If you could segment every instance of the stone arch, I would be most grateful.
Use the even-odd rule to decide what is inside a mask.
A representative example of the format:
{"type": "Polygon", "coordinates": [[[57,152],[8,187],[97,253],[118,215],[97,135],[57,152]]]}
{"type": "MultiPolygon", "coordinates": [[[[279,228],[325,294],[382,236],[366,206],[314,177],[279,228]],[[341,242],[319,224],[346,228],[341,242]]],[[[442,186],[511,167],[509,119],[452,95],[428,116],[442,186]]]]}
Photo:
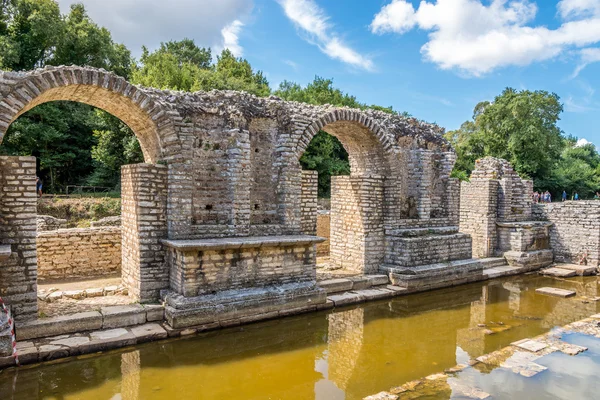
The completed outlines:
{"type": "Polygon", "coordinates": [[[297,159],[301,157],[316,134],[322,130],[336,137],[342,144],[348,153],[351,167],[352,175],[369,176],[382,176],[389,173],[389,158],[391,147],[382,127],[374,120],[360,111],[347,109],[337,109],[327,113],[316,119],[305,128],[301,135],[296,148],[295,155],[297,159]]]}
{"type": "MultiPolygon", "coordinates": [[[[49,67],[27,73],[14,73],[8,72],[0,73],[0,139],[0,143],[11,123],[28,110],[46,102],[63,100],[84,103],[106,111],[120,119],[132,129],[140,143],[146,162],[155,163],[165,157],[165,138],[175,136],[174,125],[164,105],[144,90],[129,83],[123,78],[103,70],[74,66],[70,67],[49,67]]],[[[171,147],[170,154],[177,152],[170,140],[171,147]]]]}

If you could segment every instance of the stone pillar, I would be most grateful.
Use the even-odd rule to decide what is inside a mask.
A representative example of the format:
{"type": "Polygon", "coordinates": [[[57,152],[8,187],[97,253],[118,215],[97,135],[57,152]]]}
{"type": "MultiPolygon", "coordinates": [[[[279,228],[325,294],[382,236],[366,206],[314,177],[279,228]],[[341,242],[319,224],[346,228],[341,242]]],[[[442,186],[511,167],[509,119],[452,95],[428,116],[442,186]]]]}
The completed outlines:
{"type": "Polygon", "coordinates": [[[317,213],[318,203],[317,199],[318,195],[318,172],[316,171],[302,170],[301,213],[302,213],[301,220],[302,233],[308,235],[316,235],[317,225],[317,213]]]}
{"type": "Polygon", "coordinates": [[[473,179],[469,182],[461,182],[460,201],[460,232],[469,234],[472,238],[472,242],[473,256],[478,258],[493,257],[497,245],[497,227],[496,229],[497,215],[498,195],[499,185],[497,180],[485,179],[473,179]]]}
{"type": "Polygon", "coordinates": [[[331,185],[332,189],[331,210],[331,244],[330,253],[331,263],[339,267],[367,274],[377,273],[384,257],[383,204],[383,177],[365,177],[337,176],[332,178],[331,185]]]}
{"type": "Polygon", "coordinates": [[[10,246],[10,256],[0,262],[0,295],[6,303],[11,307],[16,320],[32,319],[37,317],[37,256],[36,247],[37,217],[36,172],[36,157],[18,157],[0,156],[0,246],[10,246]]]}
{"type": "Polygon", "coordinates": [[[165,260],[165,249],[160,241],[167,238],[167,167],[163,165],[144,164],[124,165],[121,170],[122,184],[122,283],[128,288],[130,295],[142,302],[148,302],[158,300],[161,289],[169,288],[169,273],[165,260]]]}

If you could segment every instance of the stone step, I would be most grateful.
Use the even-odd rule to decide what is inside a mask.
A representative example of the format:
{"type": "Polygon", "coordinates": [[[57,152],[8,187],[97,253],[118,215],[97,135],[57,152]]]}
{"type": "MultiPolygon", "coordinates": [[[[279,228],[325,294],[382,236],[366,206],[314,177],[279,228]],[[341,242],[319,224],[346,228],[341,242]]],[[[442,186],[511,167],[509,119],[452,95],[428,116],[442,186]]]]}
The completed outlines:
{"type": "Polygon", "coordinates": [[[553,268],[548,268],[541,271],[540,272],[541,274],[549,276],[565,278],[568,277],[572,277],[577,275],[577,272],[575,270],[559,268],[557,267],[551,267],[553,268]]]}
{"type": "Polygon", "coordinates": [[[487,277],[483,274],[484,266],[478,259],[468,259],[444,263],[440,263],[408,268],[382,267],[389,273],[392,284],[398,286],[412,290],[426,290],[482,280],[487,277]]]}
{"type": "Polygon", "coordinates": [[[597,273],[598,271],[598,267],[594,266],[584,265],[570,264],[566,264],[560,263],[561,264],[556,264],[555,267],[562,269],[572,270],[575,271],[578,276],[582,276],[593,275],[597,273]]]}
{"type": "Polygon", "coordinates": [[[505,258],[503,257],[491,257],[487,258],[482,258],[478,260],[484,265],[484,268],[493,268],[507,266],[508,264],[505,258]]]}
{"type": "Polygon", "coordinates": [[[19,341],[95,330],[104,329],[118,328],[143,324],[147,322],[162,322],[164,319],[164,307],[161,305],[148,305],[133,304],[128,305],[104,307],[99,311],[94,311],[70,314],[66,315],[47,318],[41,318],[34,320],[16,324],[16,336],[19,341]]]}
{"type": "Polygon", "coordinates": [[[320,281],[317,284],[329,294],[338,293],[354,290],[368,289],[369,288],[388,284],[389,280],[388,276],[384,274],[378,275],[366,275],[354,276],[347,278],[338,278],[320,281]]]}

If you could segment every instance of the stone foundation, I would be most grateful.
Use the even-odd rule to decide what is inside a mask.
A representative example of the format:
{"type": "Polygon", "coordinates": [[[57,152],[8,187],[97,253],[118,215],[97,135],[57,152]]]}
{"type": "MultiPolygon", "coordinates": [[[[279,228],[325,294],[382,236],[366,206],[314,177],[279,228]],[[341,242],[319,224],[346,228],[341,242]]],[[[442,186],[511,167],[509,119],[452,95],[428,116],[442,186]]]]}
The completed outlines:
{"type": "Polygon", "coordinates": [[[39,232],[36,240],[38,252],[38,281],[58,279],[68,279],[97,278],[120,274],[121,270],[121,227],[106,227],[104,228],[85,228],[63,229],[55,231],[39,232]]]}

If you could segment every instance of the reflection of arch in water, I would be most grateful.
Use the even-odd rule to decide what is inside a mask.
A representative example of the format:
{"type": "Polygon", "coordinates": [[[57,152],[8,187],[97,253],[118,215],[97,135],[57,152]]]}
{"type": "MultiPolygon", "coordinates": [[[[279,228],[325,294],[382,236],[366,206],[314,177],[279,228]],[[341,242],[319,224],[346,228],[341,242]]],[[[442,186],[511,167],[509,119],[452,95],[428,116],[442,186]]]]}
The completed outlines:
{"type": "Polygon", "coordinates": [[[166,106],[146,92],[129,83],[123,78],[102,70],[79,67],[47,67],[47,68],[26,73],[0,72],[0,141],[13,121],[21,115],[36,106],[47,102],[60,100],[84,103],[106,111],[120,119],[131,128],[139,140],[146,161],[152,163],[164,158],[165,149],[169,148],[174,152],[178,146],[175,134],[175,128],[167,111],[166,106]]]}

